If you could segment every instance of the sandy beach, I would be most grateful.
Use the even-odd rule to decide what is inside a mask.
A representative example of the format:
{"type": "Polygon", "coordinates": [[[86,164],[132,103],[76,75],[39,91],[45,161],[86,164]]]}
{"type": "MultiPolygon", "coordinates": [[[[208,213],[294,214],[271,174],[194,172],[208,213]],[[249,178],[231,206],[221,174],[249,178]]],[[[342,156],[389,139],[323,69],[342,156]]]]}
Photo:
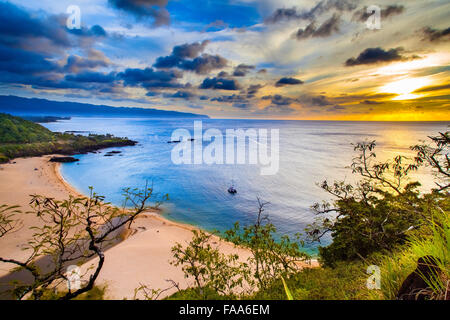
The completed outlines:
{"type": "MultiPolygon", "coordinates": [[[[172,258],[171,249],[176,243],[186,244],[192,237],[191,231],[194,227],[170,221],[153,212],[143,214],[133,224],[129,237],[106,251],[104,266],[97,281],[97,285],[107,285],[106,298],[111,299],[131,299],[134,295],[134,289],[144,284],[153,289],[165,289],[171,285],[166,280],[172,280],[180,284],[180,288],[186,288],[194,282],[189,279],[185,279],[181,268],[172,266],[169,262],[172,258]]],[[[58,199],[66,199],[70,195],[80,195],[78,191],[68,184],[59,173],[60,164],[48,162],[50,156],[21,158],[0,166],[0,204],[20,205],[23,211],[29,210],[29,195],[37,193],[58,199]]],[[[0,256],[22,260],[27,257],[27,252],[21,250],[33,233],[29,228],[41,223],[34,215],[24,214],[20,217],[23,221],[23,227],[18,231],[0,239],[0,256]]],[[[224,253],[237,253],[241,259],[245,259],[250,255],[246,249],[238,248],[214,236],[213,240],[224,253]]],[[[7,275],[10,270],[10,265],[0,264],[0,277],[7,275]]],[[[175,292],[174,288],[162,294],[160,298],[175,292]]],[[[86,263],[83,269],[87,267],[96,260],[86,263]]],[[[313,261],[311,265],[316,266],[317,262],[313,261]]]]}

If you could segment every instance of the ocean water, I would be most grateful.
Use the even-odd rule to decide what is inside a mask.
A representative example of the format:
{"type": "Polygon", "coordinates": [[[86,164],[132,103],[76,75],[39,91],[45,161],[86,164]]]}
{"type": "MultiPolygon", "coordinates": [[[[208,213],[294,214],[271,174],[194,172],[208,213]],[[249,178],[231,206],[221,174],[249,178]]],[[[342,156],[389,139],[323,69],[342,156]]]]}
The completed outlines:
{"type": "MultiPolygon", "coordinates": [[[[75,156],[81,160],[76,163],[63,164],[61,171],[65,179],[79,190],[87,194],[91,185],[99,195],[106,195],[106,200],[118,205],[123,204],[123,187],[144,188],[147,181],[153,184],[155,192],[169,194],[169,200],[163,206],[165,216],[173,220],[198,226],[206,230],[216,230],[223,231],[233,226],[236,221],[246,224],[253,222],[258,208],[257,197],[269,203],[265,208],[270,220],[277,228],[278,236],[286,234],[292,236],[304,229],[315,217],[310,208],[313,203],[332,199],[316,185],[325,179],[330,181],[337,180],[355,181],[355,177],[348,168],[354,155],[352,143],[377,140],[377,158],[381,161],[399,154],[412,155],[408,147],[429,136],[448,129],[450,122],[347,122],[301,121],[222,120],[214,119],[202,121],[203,130],[218,128],[224,135],[226,129],[279,129],[279,169],[276,175],[260,175],[260,165],[251,164],[175,165],[171,159],[172,149],[177,145],[167,143],[175,129],[186,129],[193,133],[194,119],[164,119],[73,118],[69,120],[45,124],[52,131],[87,131],[93,133],[109,133],[139,141],[138,146],[106,149],[99,153],[92,153],[75,156]],[[109,150],[121,150],[122,154],[109,157],[103,156],[109,150]],[[228,194],[227,189],[233,183],[238,191],[235,195],[228,194]]],[[[424,184],[424,189],[430,188],[433,182],[429,172],[423,171],[416,173],[424,184]]],[[[314,253],[317,245],[307,245],[307,250],[314,253]]],[[[322,240],[322,245],[329,243],[331,238],[322,240]]]]}

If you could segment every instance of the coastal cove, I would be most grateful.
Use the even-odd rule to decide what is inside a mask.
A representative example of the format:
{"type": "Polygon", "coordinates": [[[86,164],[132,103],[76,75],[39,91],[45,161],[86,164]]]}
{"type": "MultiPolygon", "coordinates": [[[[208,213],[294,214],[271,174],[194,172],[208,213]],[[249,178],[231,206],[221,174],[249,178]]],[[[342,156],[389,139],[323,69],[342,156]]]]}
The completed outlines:
{"type": "MultiPolygon", "coordinates": [[[[167,220],[155,212],[146,212],[134,222],[129,234],[121,241],[105,252],[106,261],[98,281],[99,285],[108,287],[106,298],[113,299],[133,298],[135,288],[139,287],[141,283],[151,284],[152,288],[163,288],[167,287],[166,279],[172,279],[178,283],[182,289],[190,285],[190,279],[185,279],[183,271],[179,268],[168,264],[172,258],[171,249],[176,243],[185,243],[191,240],[193,227],[167,220]]],[[[18,205],[25,211],[29,210],[30,194],[42,194],[58,199],[66,199],[70,195],[75,197],[82,196],[79,191],[64,180],[59,171],[61,164],[49,162],[50,156],[21,158],[0,166],[0,202],[18,205]]],[[[23,260],[27,258],[30,252],[16,249],[23,248],[34,232],[30,227],[38,226],[42,223],[33,215],[22,214],[23,225],[20,230],[9,237],[3,238],[0,248],[0,256],[6,256],[19,260],[23,260]]],[[[238,248],[214,236],[214,241],[219,244],[221,252],[238,254],[242,259],[246,259],[249,254],[246,250],[238,248]]],[[[1,290],[12,278],[9,265],[3,265],[0,271],[1,290]]],[[[87,270],[95,260],[83,264],[82,269],[87,270]]],[[[164,293],[163,297],[175,292],[174,288],[164,293]]],[[[317,266],[317,262],[313,260],[311,266],[317,266]]]]}
{"type": "MultiPolygon", "coordinates": [[[[163,216],[169,220],[196,226],[209,231],[215,230],[224,231],[238,221],[245,225],[253,221],[257,207],[257,196],[270,203],[266,209],[280,236],[286,234],[293,236],[314,220],[310,205],[330,198],[315,184],[325,179],[345,179],[350,182],[353,178],[348,168],[353,156],[352,144],[364,140],[376,140],[379,150],[378,157],[380,161],[394,156],[399,152],[410,155],[409,146],[447,128],[448,122],[383,122],[269,121],[243,120],[203,120],[203,129],[216,128],[223,132],[227,129],[274,128],[280,130],[280,171],[274,176],[261,176],[259,165],[174,165],[171,160],[172,144],[168,144],[173,131],[180,128],[192,131],[194,121],[185,119],[139,119],[75,118],[70,120],[44,124],[52,131],[85,131],[102,134],[108,133],[138,141],[138,145],[119,149],[122,153],[106,157],[106,153],[115,149],[106,149],[98,153],[90,153],[76,156],[80,161],[73,163],[66,163],[61,166],[61,175],[75,188],[86,195],[89,186],[93,186],[96,192],[106,196],[106,200],[120,206],[123,200],[122,188],[144,188],[146,181],[152,182],[157,192],[169,194],[169,201],[163,205],[163,216]],[[230,195],[226,190],[233,183],[239,191],[236,195],[230,195]]],[[[316,255],[316,245],[306,245],[305,251],[316,255]]],[[[323,238],[322,245],[329,243],[331,238],[323,238]]],[[[426,178],[424,172],[418,172],[419,177],[426,178]]],[[[432,187],[432,182],[422,187],[427,188],[432,187]]]]}

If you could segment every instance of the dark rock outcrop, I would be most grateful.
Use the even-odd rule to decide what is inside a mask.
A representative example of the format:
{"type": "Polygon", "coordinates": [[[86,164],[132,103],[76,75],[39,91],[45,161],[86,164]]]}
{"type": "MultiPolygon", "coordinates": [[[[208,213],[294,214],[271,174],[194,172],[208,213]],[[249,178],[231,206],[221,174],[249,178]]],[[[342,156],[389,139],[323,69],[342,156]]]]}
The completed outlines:
{"type": "Polygon", "coordinates": [[[50,162],[54,162],[65,163],[76,162],[80,160],[73,157],[65,156],[67,157],[52,157],[50,160],[50,162]]]}
{"type": "Polygon", "coordinates": [[[436,258],[432,256],[425,256],[418,259],[417,267],[404,281],[397,295],[397,299],[402,300],[427,300],[431,298],[432,290],[424,279],[431,280],[440,275],[442,271],[438,266],[438,262],[436,258]]]}

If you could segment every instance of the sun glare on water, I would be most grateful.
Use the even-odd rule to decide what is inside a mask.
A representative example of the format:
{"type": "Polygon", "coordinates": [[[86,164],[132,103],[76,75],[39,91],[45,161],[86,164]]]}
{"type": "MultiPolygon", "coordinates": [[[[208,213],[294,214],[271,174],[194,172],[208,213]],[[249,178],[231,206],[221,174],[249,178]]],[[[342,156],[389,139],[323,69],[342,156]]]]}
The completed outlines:
{"type": "Polygon", "coordinates": [[[432,82],[427,78],[407,78],[401,80],[395,81],[387,84],[380,88],[380,91],[384,93],[391,93],[399,95],[391,100],[406,100],[415,99],[420,97],[423,95],[417,94],[412,93],[418,89],[428,85],[432,82]]]}

